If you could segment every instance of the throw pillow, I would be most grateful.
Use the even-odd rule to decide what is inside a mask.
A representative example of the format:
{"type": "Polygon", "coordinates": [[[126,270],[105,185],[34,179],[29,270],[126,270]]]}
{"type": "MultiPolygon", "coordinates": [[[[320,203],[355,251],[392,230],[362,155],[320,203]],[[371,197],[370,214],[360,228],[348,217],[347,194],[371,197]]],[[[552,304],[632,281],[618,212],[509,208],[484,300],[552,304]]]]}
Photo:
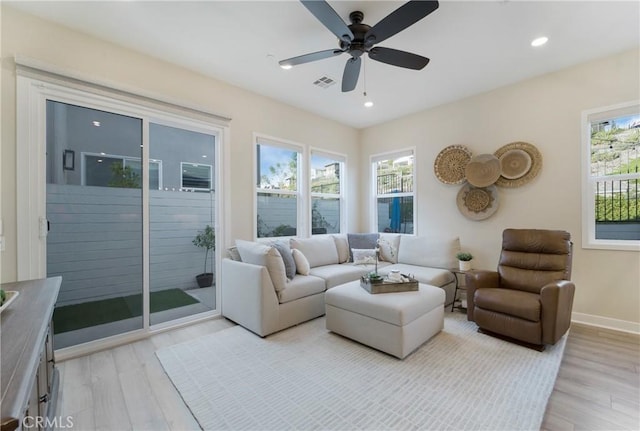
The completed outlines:
{"type": "Polygon", "coordinates": [[[350,254],[350,261],[353,262],[353,256],[351,252],[352,249],[375,249],[377,246],[377,242],[379,237],[379,233],[369,233],[365,234],[348,234],[348,239],[350,254]]]}
{"type": "Polygon", "coordinates": [[[376,257],[376,249],[352,249],[353,261],[354,265],[374,265],[376,257]]]}
{"type": "Polygon", "coordinates": [[[291,250],[289,246],[284,244],[280,242],[273,242],[272,246],[278,250],[282,258],[285,268],[286,277],[291,280],[295,277],[296,271],[296,264],[293,258],[291,250]]]}
{"type": "Polygon", "coordinates": [[[243,262],[264,266],[266,267],[275,289],[278,294],[285,288],[287,280],[283,260],[278,250],[271,246],[254,242],[241,240],[236,240],[236,245],[243,262]]]}
{"type": "Polygon", "coordinates": [[[303,275],[309,275],[310,269],[309,262],[301,251],[297,249],[292,249],[292,255],[296,265],[297,273],[303,275]]]}
{"type": "Polygon", "coordinates": [[[241,261],[241,258],[236,246],[232,246],[227,249],[227,256],[231,259],[235,261],[241,261]]]}
{"type": "Polygon", "coordinates": [[[380,260],[392,263],[398,263],[398,254],[400,242],[400,234],[381,233],[379,239],[378,243],[380,251],[380,260]]]}

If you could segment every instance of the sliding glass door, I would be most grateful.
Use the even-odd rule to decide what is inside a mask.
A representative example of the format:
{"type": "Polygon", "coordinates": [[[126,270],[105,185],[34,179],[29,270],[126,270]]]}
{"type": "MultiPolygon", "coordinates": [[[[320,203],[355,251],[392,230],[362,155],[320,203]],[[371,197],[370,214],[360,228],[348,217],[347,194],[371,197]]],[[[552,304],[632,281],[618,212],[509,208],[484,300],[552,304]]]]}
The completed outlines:
{"type": "Polygon", "coordinates": [[[150,318],[153,325],[215,309],[215,200],[215,135],[151,122],[150,127],[150,161],[160,166],[162,181],[149,190],[150,278],[150,318]]]}
{"type": "Polygon", "coordinates": [[[47,238],[47,276],[62,275],[63,281],[54,314],[54,342],[57,349],[143,328],[143,213],[141,164],[143,137],[143,120],[132,117],[49,100],[46,107],[47,186],[46,205],[49,232],[47,238]]]}
{"type": "Polygon", "coordinates": [[[49,230],[47,238],[47,276],[63,276],[62,286],[54,313],[54,341],[56,350],[160,324],[165,325],[216,309],[215,257],[217,133],[203,125],[174,118],[161,121],[161,116],[129,115],[49,99],[46,103],[46,207],[49,230]]]}

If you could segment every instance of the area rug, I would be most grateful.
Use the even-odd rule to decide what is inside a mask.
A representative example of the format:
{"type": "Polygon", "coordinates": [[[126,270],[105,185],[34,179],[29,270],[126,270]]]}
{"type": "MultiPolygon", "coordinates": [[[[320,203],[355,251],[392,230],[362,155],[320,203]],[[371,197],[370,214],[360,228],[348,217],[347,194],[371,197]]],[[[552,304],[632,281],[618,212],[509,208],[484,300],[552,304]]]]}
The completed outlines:
{"type": "Polygon", "coordinates": [[[548,399],[552,391],[563,353],[566,337],[543,352],[538,352],[478,333],[475,325],[459,313],[446,313],[444,330],[402,361],[327,331],[322,317],[262,339],[238,325],[191,341],[159,349],[156,353],[166,372],[199,423],[204,430],[304,430],[311,429],[334,430],[402,430],[406,429],[439,430],[539,430],[548,399]]]}

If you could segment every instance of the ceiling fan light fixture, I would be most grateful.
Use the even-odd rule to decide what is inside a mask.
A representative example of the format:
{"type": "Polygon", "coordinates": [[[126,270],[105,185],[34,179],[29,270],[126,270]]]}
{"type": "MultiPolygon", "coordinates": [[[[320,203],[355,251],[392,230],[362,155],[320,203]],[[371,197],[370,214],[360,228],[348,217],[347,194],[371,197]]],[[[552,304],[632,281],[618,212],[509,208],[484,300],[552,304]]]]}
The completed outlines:
{"type": "Polygon", "coordinates": [[[548,38],[544,36],[534,39],[531,43],[531,46],[534,47],[539,47],[547,43],[548,42],[548,38]]]}

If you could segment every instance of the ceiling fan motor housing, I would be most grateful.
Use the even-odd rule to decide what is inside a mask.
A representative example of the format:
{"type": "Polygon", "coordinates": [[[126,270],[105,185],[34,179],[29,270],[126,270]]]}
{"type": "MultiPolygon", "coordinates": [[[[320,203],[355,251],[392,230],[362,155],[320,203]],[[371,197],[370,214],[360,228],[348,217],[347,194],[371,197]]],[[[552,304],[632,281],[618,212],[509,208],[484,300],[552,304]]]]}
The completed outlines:
{"type": "Polygon", "coordinates": [[[369,51],[375,41],[375,37],[371,36],[370,40],[365,40],[365,36],[371,28],[369,25],[362,23],[364,16],[363,12],[359,11],[350,12],[349,18],[351,23],[348,27],[355,37],[349,42],[340,39],[340,48],[345,51],[348,51],[352,57],[359,57],[364,53],[369,51]]]}

